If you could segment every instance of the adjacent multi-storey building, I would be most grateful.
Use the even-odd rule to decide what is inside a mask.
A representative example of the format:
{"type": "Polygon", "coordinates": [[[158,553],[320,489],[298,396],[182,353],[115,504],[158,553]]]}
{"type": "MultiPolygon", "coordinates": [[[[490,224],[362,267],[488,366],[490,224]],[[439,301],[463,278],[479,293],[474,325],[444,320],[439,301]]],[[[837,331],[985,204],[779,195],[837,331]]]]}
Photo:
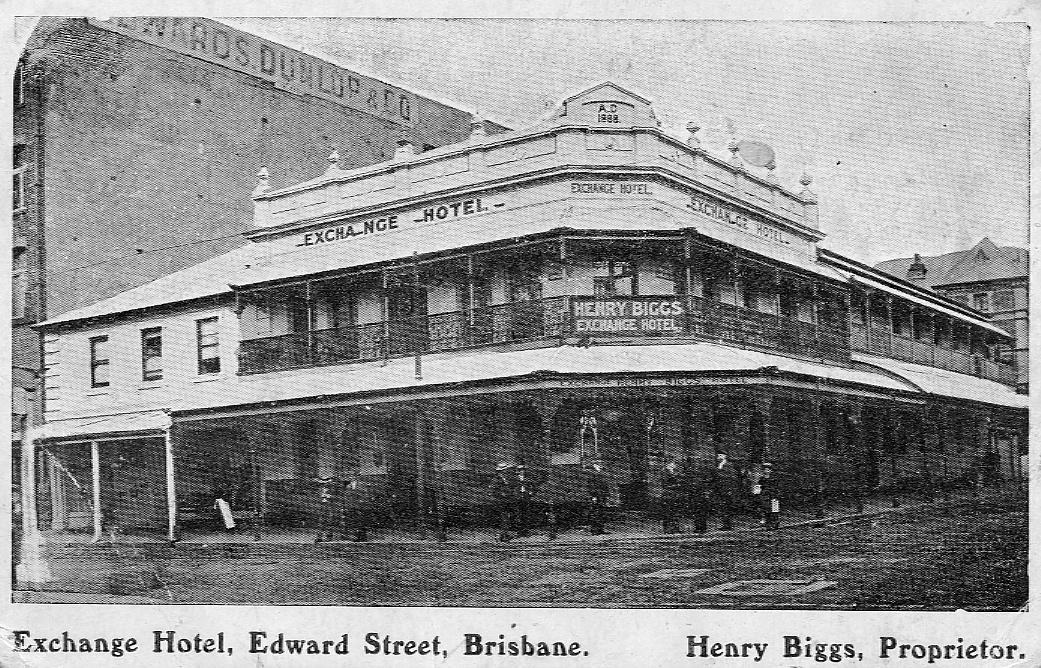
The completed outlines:
{"type": "Polygon", "coordinates": [[[579,502],[581,466],[602,460],[621,507],[644,508],[659,496],[663,463],[676,458],[697,469],[725,450],[747,472],[772,461],[790,494],[899,485],[924,478],[948,482],[975,476],[982,460],[993,463],[995,475],[1017,475],[1028,397],[1015,392],[1015,368],[995,353],[1012,338],[982,312],[820,247],[824,235],[808,177],[798,193],[778,185],[772,173],[743,163],[736,148],[728,159],[705,152],[694,135],[679,141],[661,130],[648,100],[608,82],[566,99],[553,118],[531,129],[488,136],[478,124],[467,140],[420,153],[404,143],[390,160],[359,169],[332,160],[316,178],[276,188],[264,177],[253,191],[254,221],[245,246],[44,323],[48,422],[32,435],[62,469],[47,490],[52,527],[71,526],[72,479],[92,500],[85,521],[100,535],[104,526],[162,528],[172,539],[218,496],[265,523],[314,523],[321,480],[365,475],[396,517],[461,517],[488,502],[488,476],[500,462],[522,462],[545,480],[542,499],[561,508],[579,502]]]}
{"type": "Polygon", "coordinates": [[[223,24],[203,18],[141,17],[108,19],[40,18],[18,63],[14,81],[13,320],[15,441],[22,429],[40,420],[41,342],[32,324],[108,297],[241,246],[253,212],[249,195],[258,171],[265,167],[273,184],[288,185],[316,176],[325,158],[335,150],[345,168],[386,161],[402,138],[423,149],[456,142],[469,134],[470,114],[223,24]]]}
{"type": "Polygon", "coordinates": [[[1008,246],[999,247],[988,238],[984,238],[972,248],[936,256],[924,256],[916,253],[913,257],[888,260],[875,265],[878,269],[916,284],[928,287],[990,316],[994,322],[1015,336],[1014,345],[1003,346],[999,353],[1001,357],[1015,360],[1018,368],[1018,383],[1022,391],[1027,391],[1029,376],[1029,254],[1026,249],[1008,246]]]}

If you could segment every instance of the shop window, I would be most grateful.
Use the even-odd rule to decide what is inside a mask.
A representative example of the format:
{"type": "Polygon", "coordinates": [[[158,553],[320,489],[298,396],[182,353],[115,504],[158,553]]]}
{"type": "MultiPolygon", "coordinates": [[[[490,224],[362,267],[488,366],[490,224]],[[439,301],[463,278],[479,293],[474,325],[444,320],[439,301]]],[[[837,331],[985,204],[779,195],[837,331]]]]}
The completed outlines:
{"type": "Polygon", "coordinates": [[[972,295],[972,306],[977,310],[983,312],[990,312],[991,308],[990,301],[990,293],[985,292],[983,293],[976,293],[972,295]]]}
{"type": "Polygon", "coordinates": [[[161,327],[144,328],[141,332],[142,364],[142,380],[149,381],[162,379],[163,375],[162,354],[162,332],[161,327]]]}
{"type": "Polygon", "coordinates": [[[24,248],[14,248],[12,267],[12,318],[20,318],[26,316],[26,300],[28,288],[27,261],[27,250],[24,248]]]}
{"type": "Polygon", "coordinates": [[[109,365],[108,336],[93,337],[89,340],[90,350],[90,375],[91,387],[98,388],[109,386],[109,365]]]}
{"type": "Polygon", "coordinates": [[[218,321],[217,316],[196,321],[197,329],[197,361],[199,374],[211,374],[221,372],[218,321]]]}
{"type": "Polygon", "coordinates": [[[27,194],[28,180],[27,167],[25,153],[26,149],[24,145],[15,145],[13,152],[13,202],[12,207],[15,212],[25,209],[27,206],[27,194]]]}

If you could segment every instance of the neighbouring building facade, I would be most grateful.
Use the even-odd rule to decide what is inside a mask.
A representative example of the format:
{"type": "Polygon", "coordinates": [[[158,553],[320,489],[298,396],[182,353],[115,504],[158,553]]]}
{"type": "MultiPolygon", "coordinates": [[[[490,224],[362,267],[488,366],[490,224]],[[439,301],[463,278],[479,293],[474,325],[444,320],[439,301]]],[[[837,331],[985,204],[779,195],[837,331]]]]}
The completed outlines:
{"type": "Polygon", "coordinates": [[[773,461],[790,496],[812,493],[818,481],[831,491],[904,485],[924,477],[947,483],[973,477],[983,454],[997,453],[997,475],[1020,476],[1018,452],[1025,439],[1027,396],[1015,393],[1015,367],[995,355],[1012,337],[983,314],[939,294],[822,248],[815,194],[781,187],[771,173],[742,163],[735,146],[728,159],[701,149],[695,134],[682,141],[662,133],[649,100],[607,82],[566,99],[554,117],[528,130],[488,135],[479,124],[465,141],[420,153],[403,141],[391,160],[355,169],[331,159],[323,175],[278,189],[262,178],[253,192],[254,224],[246,246],[43,323],[47,382],[46,422],[32,437],[54,464],[40,520],[54,529],[73,527],[72,497],[89,498],[90,517],[75,517],[76,526],[162,529],[174,540],[222,495],[238,513],[272,524],[307,525],[316,521],[319,480],[360,472],[378,492],[389,515],[401,518],[468,517],[489,503],[488,480],[498,461],[521,461],[544,476],[543,500],[562,506],[581,501],[577,480],[583,464],[599,458],[614,483],[614,505],[647,509],[659,497],[662,466],[671,457],[702,467],[724,450],[747,471],[773,461]]]}
{"type": "Polygon", "coordinates": [[[470,114],[232,27],[204,18],[148,17],[96,19],[43,17],[39,20],[18,63],[14,78],[13,275],[14,437],[16,453],[21,431],[41,421],[42,340],[31,325],[198,263],[242,245],[253,214],[249,195],[259,169],[266,165],[273,184],[290,185],[315,176],[335,146],[343,166],[358,167],[387,160],[402,137],[425,149],[460,141],[470,133],[470,114]]]}
{"type": "Polygon", "coordinates": [[[919,285],[924,285],[990,316],[994,323],[1010,332],[1015,338],[1015,345],[1001,348],[999,356],[1015,360],[1018,368],[1017,382],[1022,392],[1027,390],[1029,378],[1029,253],[1027,249],[1015,247],[1000,247],[988,238],[984,238],[970,249],[934,256],[924,256],[917,254],[913,257],[888,260],[877,264],[876,268],[919,285]]]}

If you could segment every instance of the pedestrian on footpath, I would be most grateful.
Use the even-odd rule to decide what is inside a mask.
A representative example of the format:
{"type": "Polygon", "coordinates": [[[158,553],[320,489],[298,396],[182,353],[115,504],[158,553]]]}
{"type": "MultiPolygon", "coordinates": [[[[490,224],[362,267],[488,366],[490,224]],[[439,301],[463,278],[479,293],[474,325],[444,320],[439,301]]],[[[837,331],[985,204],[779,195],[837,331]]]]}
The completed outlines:
{"type": "Polygon", "coordinates": [[[368,482],[363,479],[358,470],[351,470],[342,493],[342,503],[343,529],[341,534],[356,542],[363,542],[368,540],[368,533],[372,520],[374,500],[374,496],[368,482]]]}
{"type": "Polygon", "coordinates": [[[729,530],[733,528],[733,517],[735,510],[736,497],[739,485],[737,470],[730,461],[727,452],[717,452],[716,461],[712,473],[713,478],[712,482],[713,488],[721,518],[721,530],[729,530]]]}
{"type": "Polygon", "coordinates": [[[590,527],[590,535],[600,535],[608,533],[605,527],[605,514],[610,495],[610,482],[607,475],[603,469],[603,463],[599,460],[593,460],[586,472],[587,505],[586,513],[590,527]]]}
{"type": "Polygon", "coordinates": [[[759,484],[760,492],[759,496],[763,513],[763,523],[768,530],[774,530],[780,528],[780,516],[781,508],[779,478],[770,462],[764,462],[762,466],[762,474],[759,484]]]}
{"type": "Polygon", "coordinates": [[[662,516],[662,531],[667,534],[680,533],[681,529],[680,518],[686,501],[688,497],[688,485],[683,472],[674,458],[669,458],[664,468],[662,480],[661,510],[662,516]]]}
{"type": "Polygon", "coordinates": [[[498,539],[504,543],[512,539],[511,531],[513,524],[516,482],[511,465],[507,462],[500,462],[496,467],[495,474],[490,487],[491,496],[500,531],[498,539]]]}
{"type": "Polygon", "coordinates": [[[517,533],[518,537],[526,537],[530,534],[535,503],[535,496],[541,480],[521,461],[515,468],[515,488],[517,533]]]}
{"type": "Polygon", "coordinates": [[[314,542],[318,543],[339,539],[339,524],[340,514],[335,481],[328,477],[320,477],[313,480],[317,483],[318,517],[318,530],[314,542]]]}
{"type": "Polygon", "coordinates": [[[700,534],[706,533],[708,528],[708,519],[710,510],[712,479],[712,466],[707,467],[701,467],[691,472],[687,489],[689,496],[688,502],[691,508],[694,532],[700,534]]]}

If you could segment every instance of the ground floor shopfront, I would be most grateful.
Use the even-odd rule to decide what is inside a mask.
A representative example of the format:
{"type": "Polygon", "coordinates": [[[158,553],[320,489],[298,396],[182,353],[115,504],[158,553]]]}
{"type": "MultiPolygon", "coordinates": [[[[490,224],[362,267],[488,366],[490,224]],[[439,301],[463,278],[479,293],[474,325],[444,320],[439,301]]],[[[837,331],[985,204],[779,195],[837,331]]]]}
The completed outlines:
{"type": "Polygon", "coordinates": [[[815,494],[854,495],[877,489],[918,489],[1021,476],[1021,444],[1025,444],[1025,411],[942,397],[784,378],[766,375],[594,375],[502,382],[493,387],[447,388],[421,395],[273,405],[171,415],[167,425],[137,425],[137,433],[100,433],[89,438],[41,439],[39,492],[41,525],[57,529],[162,531],[171,536],[218,527],[215,499],[227,499],[237,520],[249,526],[317,526],[322,512],[322,487],[348,479],[355,471],[372,492],[377,523],[428,523],[436,517],[448,523],[476,524],[489,521],[490,487],[498,463],[523,464],[537,484],[536,502],[561,507],[584,503],[583,466],[600,459],[612,483],[610,507],[654,512],[660,497],[664,465],[674,459],[696,480],[707,475],[718,452],[725,452],[748,480],[768,461],[773,464],[784,496],[795,501],[815,494]]]}

